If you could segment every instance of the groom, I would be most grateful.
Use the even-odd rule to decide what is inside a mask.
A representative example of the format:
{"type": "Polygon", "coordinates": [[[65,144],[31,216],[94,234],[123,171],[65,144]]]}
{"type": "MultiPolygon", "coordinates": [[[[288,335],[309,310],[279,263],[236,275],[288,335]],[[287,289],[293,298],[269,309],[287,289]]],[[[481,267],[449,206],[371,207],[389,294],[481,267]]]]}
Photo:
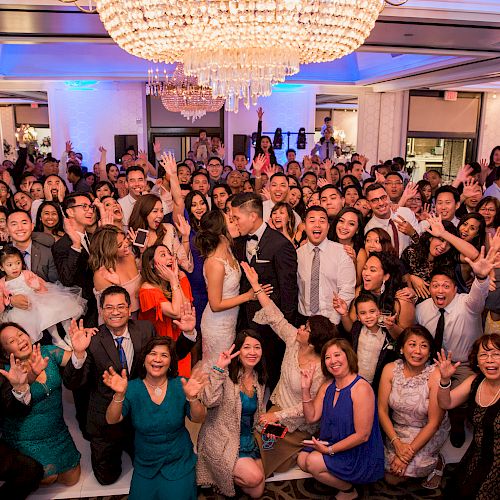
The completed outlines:
{"type": "MultiPolygon", "coordinates": [[[[260,197],[253,193],[240,193],[235,196],[231,203],[233,217],[239,228],[241,236],[235,239],[234,246],[234,253],[239,262],[246,261],[255,269],[259,276],[259,280],[262,285],[269,284],[273,286],[271,297],[289,322],[294,323],[296,318],[298,301],[297,274],[297,258],[295,249],[290,241],[283,235],[277,231],[270,228],[263,220],[263,203],[260,197]]],[[[251,328],[261,333],[263,342],[263,349],[267,364],[269,379],[268,385],[272,391],[279,380],[282,361],[285,349],[285,343],[267,326],[263,326],[253,322],[254,315],[260,308],[259,302],[255,300],[245,303],[240,307],[239,328],[251,328]]],[[[243,272],[240,284],[240,294],[250,290],[250,285],[243,272]]]]}

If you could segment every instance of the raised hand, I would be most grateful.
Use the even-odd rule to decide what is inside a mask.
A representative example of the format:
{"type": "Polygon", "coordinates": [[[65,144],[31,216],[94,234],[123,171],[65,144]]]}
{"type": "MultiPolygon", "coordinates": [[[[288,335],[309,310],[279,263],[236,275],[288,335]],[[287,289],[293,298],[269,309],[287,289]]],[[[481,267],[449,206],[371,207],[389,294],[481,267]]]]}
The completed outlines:
{"type": "Polygon", "coordinates": [[[423,279],[415,275],[411,274],[410,277],[410,282],[418,297],[425,299],[430,297],[429,287],[429,283],[423,279]]]}
{"type": "Polygon", "coordinates": [[[358,158],[361,163],[363,167],[364,169],[369,160],[366,156],[361,154],[358,158]]]}
{"type": "Polygon", "coordinates": [[[257,273],[254,268],[250,266],[247,262],[242,261],[240,264],[252,288],[256,288],[259,287],[259,278],[257,273]]]}
{"type": "Polygon", "coordinates": [[[384,185],[385,181],[385,178],[383,174],[381,174],[377,169],[375,172],[375,178],[377,183],[384,185]]]}
{"type": "Polygon", "coordinates": [[[269,188],[265,187],[261,189],[261,195],[264,200],[268,200],[271,199],[271,194],[269,188]]]}
{"type": "Polygon", "coordinates": [[[395,220],[394,218],[394,221],[397,227],[398,231],[411,237],[416,231],[414,227],[405,219],[401,216],[399,214],[395,220]]]}
{"type": "Polygon", "coordinates": [[[116,393],[121,394],[125,394],[127,389],[128,383],[126,369],[123,369],[120,375],[115,371],[113,367],[108,368],[110,369],[104,371],[103,376],[103,383],[116,393]]]}
{"type": "Polygon", "coordinates": [[[432,208],[430,203],[424,203],[423,206],[421,213],[419,214],[420,220],[427,220],[432,215],[432,208]]]}
{"type": "Polygon", "coordinates": [[[103,146],[99,146],[98,150],[99,150],[100,153],[106,155],[107,151],[103,146]]]}
{"type": "Polygon", "coordinates": [[[64,201],[65,195],[65,188],[63,183],[61,181],[58,186],[58,192],[57,194],[59,202],[61,203],[64,201]]]}
{"type": "Polygon", "coordinates": [[[84,320],[80,320],[78,324],[74,317],[71,321],[68,333],[72,344],[75,355],[80,358],[89,346],[92,338],[97,332],[99,330],[96,328],[84,328],[83,321],[84,320]]]}
{"type": "Polygon", "coordinates": [[[256,177],[260,175],[263,169],[266,159],[264,154],[258,154],[254,159],[252,163],[253,167],[253,172],[256,177]]]}
{"type": "Polygon", "coordinates": [[[318,188],[321,188],[326,185],[330,183],[329,182],[327,179],[323,178],[318,178],[317,183],[318,188]]]}
{"type": "Polygon", "coordinates": [[[65,145],[65,149],[66,153],[70,153],[68,152],[72,151],[73,145],[72,147],[72,143],[69,139],[68,141],[66,141],[65,145]]]}
{"type": "Polygon", "coordinates": [[[428,218],[429,226],[426,230],[433,236],[438,238],[442,238],[446,231],[442,222],[442,217],[437,215],[430,215],[428,218]]]}
{"type": "Polygon", "coordinates": [[[26,385],[28,382],[28,371],[26,367],[21,364],[20,360],[16,360],[13,353],[10,353],[10,370],[8,371],[0,369],[0,373],[8,380],[14,389],[20,392],[27,389],[26,385]]]}
{"type": "Polygon", "coordinates": [[[348,308],[347,304],[338,294],[334,294],[333,296],[332,303],[334,310],[341,316],[346,316],[348,313],[348,308]]]}
{"type": "Polygon", "coordinates": [[[473,171],[472,167],[469,164],[462,166],[457,173],[455,180],[456,184],[459,185],[464,182],[472,175],[473,171]]]}
{"type": "Polygon", "coordinates": [[[303,163],[304,171],[310,170],[312,167],[312,160],[310,156],[306,155],[303,158],[303,163]]]}
{"type": "Polygon", "coordinates": [[[203,388],[208,382],[208,376],[198,365],[191,371],[191,376],[187,381],[185,378],[181,378],[181,382],[182,386],[185,396],[189,399],[193,399],[197,397],[203,388]]]}
{"type": "Polygon", "coordinates": [[[312,385],[313,380],[316,369],[315,365],[312,362],[308,367],[300,370],[301,374],[301,388],[304,389],[310,389],[312,385]]]}
{"type": "Polygon", "coordinates": [[[178,221],[174,223],[177,229],[181,235],[182,239],[186,239],[185,240],[189,239],[189,238],[191,231],[191,226],[183,216],[179,214],[177,220],[178,221]]]}
{"type": "Polygon", "coordinates": [[[410,199],[415,197],[418,193],[418,188],[417,184],[413,182],[409,182],[405,188],[403,192],[402,196],[399,202],[399,206],[401,207],[405,206],[406,202],[410,199]]]}
{"type": "Polygon", "coordinates": [[[487,255],[485,257],[485,248],[486,247],[482,246],[478,258],[474,261],[467,257],[465,257],[465,261],[469,264],[475,276],[480,279],[485,279],[493,269],[500,265],[500,254],[494,246],[490,249],[487,255]]]}
{"type": "Polygon", "coordinates": [[[261,121],[262,121],[263,116],[264,112],[262,107],[259,107],[257,110],[258,120],[261,121]]]}
{"type": "Polygon", "coordinates": [[[453,364],[452,359],[452,353],[451,351],[446,354],[444,349],[441,349],[441,352],[437,352],[437,359],[433,359],[440,372],[441,378],[441,382],[447,383],[456,372],[457,368],[460,366],[460,362],[453,364]]]}
{"type": "Polygon", "coordinates": [[[232,359],[233,359],[240,354],[240,350],[234,353],[231,352],[235,349],[235,344],[232,344],[230,348],[226,351],[224,351],[220,354],[216,364],[218,367],[225,370],[229,365],[230,364],[232,359]]]}
{"type": "Polygon", "coordinates": [[[30,368],[33,375],[33,381],[47,368],[49,359],[48,356],[44,358],[41,354],[41,348],[39,344],[35,344],[32,349],[32,354],[28,362],[30,368]]]}
{"type": "Polygon", "coordinates": [[[220,158],[224,158],[225,153],[225,149],[224,144],[221,144],[217,149],[217,154],[219,157],[220,158]]]}
{"type": "Polygon", "coordinates": [[[176,163],[175,158],[172,154],[173,153],[163,153],[160,158],[159,162],[161,166],[165,169],[166,174],[170,176],[178,174],[177,173],[177,167],[176,163]]]}
{"type": "Polygon", "coordinates": [[[46,201],[53,201],[53,198],[51,190],[46,182],[45,184],[44,182],[43,189],[44,193],[44,197],[46,201]]]}
{"type": "Polygon", "coordinates": [[[81,238],[79,233],[77,232],[75,224],[72,219],[65,217],[63,221],[63,225],[65,233],[70,237],[72,244],[78,248],[82,247],[81,246],[81,238]]]}
{"type": "Polygon", "coordinates": [[[186,301],[181,304],[180,309],[180,314],[178,320],[173,320],[173,323],[183,332],[191,332],[195,329],[196,323],[196,313],[195,308],[190,302],[186,301]]]}

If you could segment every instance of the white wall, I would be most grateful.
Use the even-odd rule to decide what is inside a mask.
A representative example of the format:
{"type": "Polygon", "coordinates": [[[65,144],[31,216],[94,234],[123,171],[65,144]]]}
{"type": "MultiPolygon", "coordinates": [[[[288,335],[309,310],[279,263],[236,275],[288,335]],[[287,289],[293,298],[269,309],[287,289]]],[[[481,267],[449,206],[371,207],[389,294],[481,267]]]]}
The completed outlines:
{"type": "Polygon", "coordinates": [[[99,158],[98,147],[102,145],[107,149],[107,158],[109,162],[114,162],[114,136],[122,134],[138,135],[138,149],[147,149],[145,98],[144,84],[139,82],[108,82],[102,81],[85,89],[74,89],[62,82],[51,83],[48,88],[48,95],[50,126],[52,134],[52,150],[54,157],[59,158],[65,147],[65,141],[72,140],[74,150],[83,153],[83,164],[90,168],[99,158]]]}
{"type": "Polygon", "coordinates": [[[500,145],[500,94],[489,93],[485,93],[484,100],[482,118],[480,128],[480,135],[478,147],[478,159],[488,159],[493,148],[500,145]],[[492,97],[497,94],[496,98],[492,97]]]}
{"type": "MultiPolygon", "coordinates": [[[[260,98],[256,107],[251,106],[249,110],[240,105],[239,113],[225,112],[225,132],[226,162],[232,165],[232,148],[233,134],[245,134],[250,135],[257,130],[257,108],[261,105],[264,111],[263,122],[263,131],[273,131],[270,135],[272,140],[276,128],[280,127],[284,133],[288,131],[293,132],[298,132],[299,128],[304,127],[307,132],[314,132],[315,124],[316,89],[314,85],[279,85],[274,87],[272,95],[268,97],[260,98]]],[[[287,147],[287,136],[283,134],[283,149],[276,151],[278,162],[283,165],[286,161],[285,154],[287,147]]],[[[313,136],[307,136],[308,142],[305,150],[297,151],[299,160],[313,148],[314,144],[313,136]]],[[[296,149],[296,135],[290,137],[290,148],[296,149]]],[[[253,157],[254,151],[252,147],[251,156],[253,157]]]]}
{"type": "Polygon", "coordinates": [[[356,151],[357,140],[358,126],[358,115],[357,111],[350,110],[342,110],[338,109],[333,111],[333,115],[332,119],[333,125],[334,130],[343,130],[346,135],[344,140],[345,144],[349,145],[353,145],[356,151]]]}

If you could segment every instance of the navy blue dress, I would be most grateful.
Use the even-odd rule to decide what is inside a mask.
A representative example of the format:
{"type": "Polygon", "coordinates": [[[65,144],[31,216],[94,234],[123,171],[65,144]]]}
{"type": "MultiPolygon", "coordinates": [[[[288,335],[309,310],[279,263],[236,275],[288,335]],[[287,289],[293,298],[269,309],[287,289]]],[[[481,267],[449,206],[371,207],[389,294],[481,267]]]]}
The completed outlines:
{"type": "MultiPolygon", "coordinates": [[[[384,454],[383,443],[379,426],[377,407],[375,404],[373,425],[368,441],[348,450],[336,453],[332,456],[328,455],[322,455],[329,472],[336,477],[350,483],[359,484],[374,482],[384,477],[384,454]]],[[[351,388],[362,378],[358,375],[353,382],[340,391],[335,407],[333,405],[336,385],[333,381],[325,392],[320,428],[320,439],[326,441],[331,445],[343,440],[355,432],[354,424],[353,407],[351,396],[351,388]]]]}
{"type": "Polygon", "coordinates": [[[191,286],[191,290],[193,297],[193,302],[196,312],[196,328],[198,332],[201,332],[201,318],[206,306],[208,302],[208,297],[203,272],[204,259],[200,254],[194,243],[196,233],[191,229],[190,238],[190,247],[193,259],[194,267],[192,273],[186,273],[191,286]]]}

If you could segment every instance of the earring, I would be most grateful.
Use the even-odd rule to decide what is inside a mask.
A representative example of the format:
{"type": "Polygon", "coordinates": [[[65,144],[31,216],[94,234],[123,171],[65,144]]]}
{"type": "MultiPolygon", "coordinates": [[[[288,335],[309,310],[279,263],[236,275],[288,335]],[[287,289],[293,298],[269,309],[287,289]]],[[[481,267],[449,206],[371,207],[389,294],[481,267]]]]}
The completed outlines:
{"type": "Polygon", "coordinates": [[[380,290],[380,292],[382,295],[385,291],[385,280],[383,280],[380,290]]]}

